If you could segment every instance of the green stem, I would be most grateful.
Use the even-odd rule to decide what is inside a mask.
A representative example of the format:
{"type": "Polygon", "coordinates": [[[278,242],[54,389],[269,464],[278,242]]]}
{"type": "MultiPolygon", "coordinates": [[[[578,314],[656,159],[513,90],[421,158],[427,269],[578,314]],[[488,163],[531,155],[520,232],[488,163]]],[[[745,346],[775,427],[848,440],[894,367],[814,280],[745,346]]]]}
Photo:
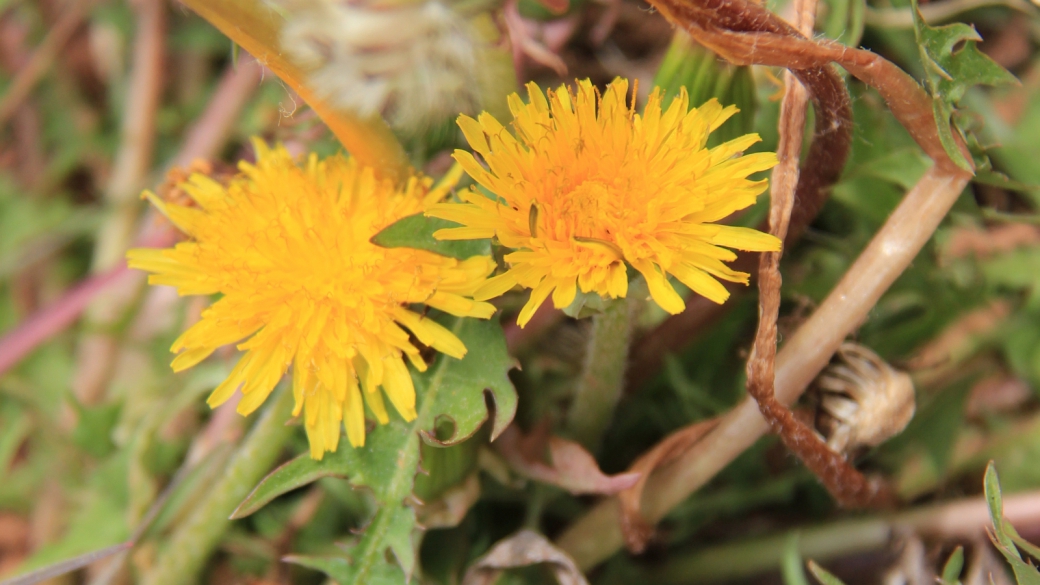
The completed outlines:
{"type": "Polygon", "coordinates": [[[294,395],[283,386],[275,391],[272,401],[232,458],[223,476],[203,500],[199,502],[189,517],[179,526],[166,543],[162,553],[145,581],[146,585],[185,585],[198,582],[198,574],[230,525],[229,516],[274,464],[282,447],[293,433],[293,428],[284,424],[290,415],[294,395]]]}
{"type": "Polygon", "coordinates": [[[595,453],[612,418],[624,385],[624,375],[631,335],[630,310],[626,299],[606,300],[603,312],[593,316],[592,330],[587,349],[583,369],[568,416],[567,426],[570,436],[579,442],[591,452],[595,453]]]}

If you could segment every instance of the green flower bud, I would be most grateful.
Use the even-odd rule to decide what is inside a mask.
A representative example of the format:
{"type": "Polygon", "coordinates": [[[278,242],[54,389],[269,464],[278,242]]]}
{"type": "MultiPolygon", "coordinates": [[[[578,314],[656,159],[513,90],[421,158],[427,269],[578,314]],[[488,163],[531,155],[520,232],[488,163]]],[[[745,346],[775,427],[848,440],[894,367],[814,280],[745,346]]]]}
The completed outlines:
{"type": "Polygon", "coordinates": [[[750,67],[733,65],[724,61],[710,50],[697,43],[685,32],[677,30],[654,79],[653,83],[664,91],[664,103],[668,104],[684,85],[689,95],[691,107],[696,107],[716,97],[722,105],[736,105],[740,111],[708,137],[708,146],[712,147],[752,132],[756,108],[755,82],[750,67]]]}

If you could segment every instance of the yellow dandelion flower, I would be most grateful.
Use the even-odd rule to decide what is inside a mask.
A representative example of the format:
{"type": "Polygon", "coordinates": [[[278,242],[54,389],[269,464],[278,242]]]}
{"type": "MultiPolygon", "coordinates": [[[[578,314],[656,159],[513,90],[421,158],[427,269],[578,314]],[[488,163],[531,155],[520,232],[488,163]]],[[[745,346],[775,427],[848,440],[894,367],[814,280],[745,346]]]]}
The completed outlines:
{"type": "Polygon", "coordinates": [[[151,272],[150,284],[175,286],[181,295],[221,295],[202,315],[201,319],[173,343],[173,369],[179,372],[200,362],[219,347],[236,342],[245,354],[207,401],[214,407],[228,400],[241,387],[240,413],[249,414],[260,406],[292,364],[296,416],[302,412],[312,457],[318,459],[338,446],[342,422],[351,445],[362,446],[365,440],[365,405],[381,424],[389,421],[383,393],[404,420],[415,419],[415,391],[404,357],[420,371],[427,368],[410,336],[450,357],[461,358],[467,350],[452,332],[408,308],[420,302],[456,316],[489,318],[495,307],[470,297],[495,267],[489,257],[480,256],[461,261],[420,250],[378,247],[369,241],[379,230],[443,197],[454,181],[432,188],[428,179],[412,178],[400,189],[349,158],[336,155],[321,161],[313,154],[299,166],[282,146],[271,148],[256,140],[257,164],[240,163],[240,172],[226,187],[203,175],[194,174],[183,187],[197,205],[176,205],[145,194],[190,239],[168,249],[139,249],[128,252],[129,266],[151,272]]]}
{"type": "Polygon", "coordinates": [[[663,110],[660,90],[653,91],[641,116],[626,105],[628,82],[617,78],[601,96],[588,80],[579,83],[575,94],[565,88],[545,94],[534,82],[527,85],[531,103],[523,103],[516,93],[509,98],[515,136],[487,112],[474,119],[463,115],[457,121],[473,150],[482,158],[486,168],[469,152],[457,150],[454,157],[476,182],[498,196],[496,201],[475,190],[460,195],[464,202],[431,205],[426,215],[461,223],[464,227],[441,229],[433,235],[444,240],[493,238],[514,251],[504,257],[511,267],[476,290],[473,298],[486,301],[519,285],[533,290],[517,321],[522,327],[550,294],[557,309],[571,304],[578,288],[609,298],[626,297],[628,285],[627,263],[644,276],[653,300],[671,314],[684,310],[684,303],[667,279],[669,274],[699,294],[720,304],[729,293],[717,279],[746,283],[749,276],[725,265],[737,257],[729,248],[748,251],[776,251],[782,245],[777,238],[752,229],[712,223],[753,204],[768,182],[748,180],[750,174],[773,167],[777,159],[773,153],[739,155],[760,138],[749,134],[708,150],[705,145],[709,134],[738,111],[733,106],[723,108],[715,99],[689,111],[685,89],[663,110]]]}

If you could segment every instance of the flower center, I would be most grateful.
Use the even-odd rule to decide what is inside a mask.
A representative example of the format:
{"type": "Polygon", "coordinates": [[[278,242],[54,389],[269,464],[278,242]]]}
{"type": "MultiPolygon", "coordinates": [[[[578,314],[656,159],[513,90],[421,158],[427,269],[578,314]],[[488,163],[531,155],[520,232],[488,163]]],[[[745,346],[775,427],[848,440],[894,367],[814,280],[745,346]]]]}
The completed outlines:
{"type": "Polygon", "coordinates": [[[610,235],[610,228],[615,222],[618,216],[618,197],[611,185],[599,180],[585,180],[562,198],[558,214],[570,231],[565,237],[583,237],[602,238],[610,235]]]}

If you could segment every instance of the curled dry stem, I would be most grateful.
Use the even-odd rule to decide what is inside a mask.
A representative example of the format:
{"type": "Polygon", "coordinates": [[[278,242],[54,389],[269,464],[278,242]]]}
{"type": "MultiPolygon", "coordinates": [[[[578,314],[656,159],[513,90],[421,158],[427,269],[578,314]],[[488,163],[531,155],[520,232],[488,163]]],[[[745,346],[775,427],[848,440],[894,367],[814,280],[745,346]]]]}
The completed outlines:
{"type": "MultiPolygon", "coordinates": [[[[832,451],[814,431],[796,418],[788,407],[777,400],[774,391],[775,365],[777,342],[777,322],[781,300],[782,277],[780,271],[781,251],[761,254],[759,270],[759,322],[750,358],[747,363],[747,391],[756,401],[762,414],[790,451],[794,453],[812,470],[842,506],[861,507],[890,501],[890,493],[882,484],[867,479],[838,453],[832,451]]],[[[782,240],[787,236],[795,201],[795,192],[799,177],[798,163],[801,150],[807,102],[806,91],[787,72],[785,93],[781,107],[778,150],[779,163],[773,170],[771,188],[771,204],[769,218],[770,232],[782,240]]],[[[811,35],[816,5],[815,0],[797,0],[796,5],[801,33],[811,35]]]]}

